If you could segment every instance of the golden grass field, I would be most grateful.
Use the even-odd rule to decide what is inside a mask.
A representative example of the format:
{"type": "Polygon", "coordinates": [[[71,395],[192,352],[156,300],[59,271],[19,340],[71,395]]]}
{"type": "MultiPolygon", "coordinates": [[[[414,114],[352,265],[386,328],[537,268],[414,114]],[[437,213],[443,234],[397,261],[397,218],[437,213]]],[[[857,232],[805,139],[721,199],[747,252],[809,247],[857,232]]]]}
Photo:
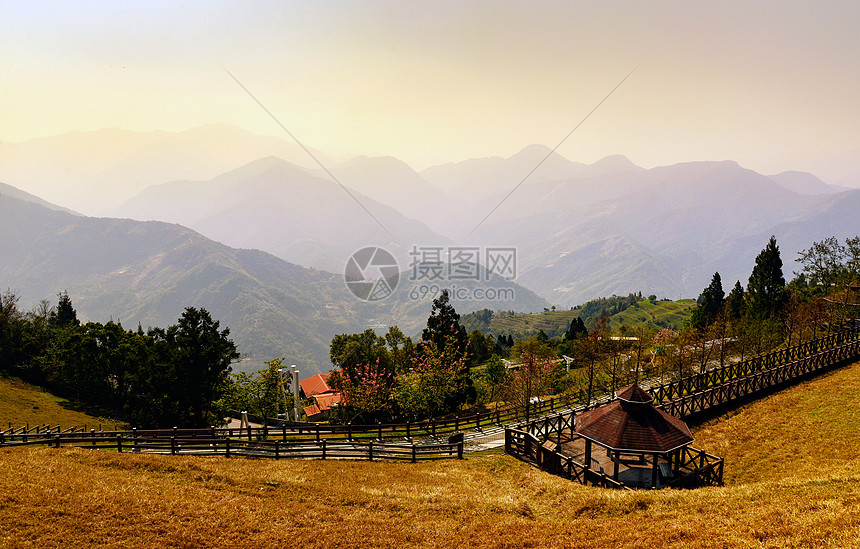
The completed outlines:
{"type": "Polygon", "coordinates": [[[726,457],[726,487],[684,491],[622,492],[586,487],[548,475],[505,455],[488,455],[457,461],[398,463],[326,461],[279,461],[123,454],[72,449],[0,449],[0,547],[19,547],[569,547],[860,547],[860,363],[775,394],[695,430],[697,447],[726,457]]]}
{"type": "Polygon", "coordinates": [[[103,427],[112,429],[115,423],[121,423],[90,415],[70,408],[65,400],[15,378],[0,377],[0,430],[7,428],[11,422],[12,427],[18,427],[28,424],[32,427],[39,425],[49,424],[53,426],[60,425],[65,428],[86,426],[90,428],[97,428],[100,423],[103,427]]]}

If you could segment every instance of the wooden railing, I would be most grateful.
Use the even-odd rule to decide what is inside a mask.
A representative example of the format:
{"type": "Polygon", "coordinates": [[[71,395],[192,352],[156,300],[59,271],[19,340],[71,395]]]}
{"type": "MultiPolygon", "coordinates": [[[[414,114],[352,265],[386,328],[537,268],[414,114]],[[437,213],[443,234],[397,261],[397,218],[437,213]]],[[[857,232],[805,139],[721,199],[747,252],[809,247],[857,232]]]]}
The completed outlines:
{"type": "Polygon", "coordinates": [[[518,458],[532,463],[549,473],[586,485],[628,490],[630,489],[604,473],[588,468],[583,464],[576,462],[572,457],[566,456],[557,451],[556,444],[549,441],[542,442],[538,437],[526,431],[512,428],[505,428],[505,452],[518,458]]]}
{"type": "MultiPolygon", "coordinates": [[[[251,423],[266,424],[267,433],[277,433],[284,430],[293,436],[304,436],[316,439],[326,438],[340,440],[353,440],[363,438],[373,438],[377,440],[410,440],[417,437],[432,437],[450,434],[465,430],[481,431],[486,428],[499,426],[544,415],[558,409],[568,408],[578,403],[566,397],[552,397],[547,400],[522,406],[507,406],[494,410],[466,415],[412,422],[369,424],[335,424],[296,422],[270,418],[263,418],[247,414],[251,423]]],[[[239,412],[233,412],[234,417],[239,417],[239,412]]]]}
{"type": "Polygon", "coordinates": [[[724,459],[690,447],[683,447],[679,459],[679,476],[667,484],[675,488],[696,488],[704,486],[723,486],[723,475],[724,459]]]}
{"type": "Polygon", "coordinates": [[[58,434],[28,440],[8,441],[0,445],[6,447],[44,446],[57,448],[67,446],[91,449],[113,450],[120,452],[202,455],[221,455],[227,457],[239,456],[280,459],[301,458],[335,459],[402,460],[413,461],[458,458],[463,458],[463,442],[424,445],[365,442],[340,442],[323,439],[319,441],[247,440],[211,436],[209,429],[191,433],[187,430],[138,432],[131,435],[127,432],[110,433],[83,433],[81,437],[58,434]]]}
{"type": "Polygon", "coordinates": [[[706,372],[654,388],[652,394],[656,405],[676,417],[685,418],[704,413],[734,401],[790,382],[812,373],[839,365],[860,357],[860,341],[856,329],[794,347],[710,372],[706,372]],[[786,359],[781,364],[777,358],[786,359]],[[661,402],[658,397],[666,397],[661,402]]]}
{"type": "Polygon", "coordinates": [[[856,341],[860,338],[860,330],[855,328],[839,332],[794,346],[778,350],[743,361],[684,377],[680,379],[651,387],[649,391],[656,403],[669,401],[682,396],[699,392],[707,388],[722,384],[732,380],[744,377],[813,355],[829,349],[837,348],[856,341]]]}

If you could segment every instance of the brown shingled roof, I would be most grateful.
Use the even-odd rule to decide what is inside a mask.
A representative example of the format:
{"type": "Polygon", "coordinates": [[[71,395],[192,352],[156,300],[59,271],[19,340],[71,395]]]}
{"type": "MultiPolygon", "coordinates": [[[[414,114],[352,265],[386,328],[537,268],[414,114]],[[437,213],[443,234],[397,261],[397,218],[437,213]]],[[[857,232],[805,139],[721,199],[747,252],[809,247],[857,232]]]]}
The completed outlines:
{"type": "Polygon", "coordinates": [[[635,384],[616,392],[616,398],[629,402],[650,403],[653,401],[653,397],[648,393],[635,384]]]}
{"type": "Polygon", "coordinates": [[[652,452],[666,452],[693,442],[693,437],[685,422],[651,405],[651,396],[635,385],[616,393],[619,399],[598,408],[584,412],[575,418],[575,427],[577,433],[602,445],[613,449],[652,452]]]}

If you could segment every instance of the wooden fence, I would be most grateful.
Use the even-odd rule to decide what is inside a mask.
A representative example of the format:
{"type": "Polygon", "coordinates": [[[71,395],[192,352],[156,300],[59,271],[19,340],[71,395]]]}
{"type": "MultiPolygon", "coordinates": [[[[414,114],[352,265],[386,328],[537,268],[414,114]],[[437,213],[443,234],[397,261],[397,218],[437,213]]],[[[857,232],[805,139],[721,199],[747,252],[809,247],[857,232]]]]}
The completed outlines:
{"type": "Polygon", "coordinates": [[[656,402],[665,402],[685,395],[699,392],[707,388],[791,362],[816,354],[829,349],[837,348],[857,341],[860,336],[860,329],[851,329],[813,340],[801,344],[754,357],[750,359],[710,370],[651,387],[649,391],[656,402]]]}
{"type": "Polygon", "coordinates": [[[676,488],[695,488],[703,486],[723,486],[723,478],[724,458],[718,457],[688,446],[682,448],[679,456],[678,477],[668,482],[668,486],[676,488]]]}
{"type": "Polygon", "coordinates": [[[463,458],[463,442],[421,445],[366,442],[340,442],[323,439],[319,441],[247,440],[212,436],[211,430],[198,430],[192,433],[187,430],[171,430],[136,432],[96,433],[93,429],[90,433],[58,434],[25,440],[5,441],[0,447],[44,446],[57,448],[67,446],[91,449],[105,449],[120,452],[151,453],[178,455],[219,455],[227,457],[251,457],[281,459],[333,459],[404,460],[413,461],[458,458],[463,458]]]}
{"type": "MultiPolygon", "coordinates": [[[[557,450],[557,444],[547,440],[542,440],[530,432],[512,428],[505,428],[505,452],[526,461],[530,462],[548,472],[585,485],[598,486],[608,488],[629,489],[606,474],[586,467],[569,456],[565,456],[557,450]]],[[[571,412],[570,421],[574,418],[571,412]]]]}
{"type": "Polygon", "coordinates": [[[698,374],[655,387],[650,390],[656,406],[679,418],[686,418],[711,411],[739,399],[788,383],[804,376],[860,358],[860,332],[854,329],[764,355],[742,362],[698,374]]]}
{"type": "MultiPolygon", "coordinates": [[[[561,396],[523,406],[505,406],[495,410],[466,415],[414,422],[367,424],[330,424],[286,421],[272,418],[264,418],[248,414],[249,421],[265,426],[258,428],[251,428],[254,434],[276,434],[284,431],[294,437],[306,437],[315,439],[346,440],[368,439],[385,440],[410,440],[414,438],[442,436],[465,430],[479,431],[491,427],[495,427],[543,415],[558,409],[576,405],[577,401],[561,396]]],[[[239,418],[240,414],[234,411],[233,416],[239,418]]]]}

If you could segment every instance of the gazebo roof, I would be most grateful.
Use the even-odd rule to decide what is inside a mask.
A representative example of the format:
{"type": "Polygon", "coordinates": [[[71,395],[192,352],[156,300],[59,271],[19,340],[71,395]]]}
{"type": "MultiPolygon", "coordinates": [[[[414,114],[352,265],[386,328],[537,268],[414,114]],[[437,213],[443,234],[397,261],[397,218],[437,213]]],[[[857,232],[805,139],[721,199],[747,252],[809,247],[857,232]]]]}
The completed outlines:
{"type": "Polygon", "coordinates": [[[599,444],[615,450],[625,450],[641,452],[667,452],[693,442],[693,437],[685,422],[651,405],[652,397],[635,384],[616,393],[617,400],[595,409],[584,412],[575,418],[575,427],[578,434],[599,444]]]}
{"type": "Polygon", "coordinates": [[[653,397],[648,393],[642,389],[636,384],[635,384],[616,392],[615,395],[617,399],[629,402],[638,403],[647,403],[649,404],[653,402],[653,397]]]}

